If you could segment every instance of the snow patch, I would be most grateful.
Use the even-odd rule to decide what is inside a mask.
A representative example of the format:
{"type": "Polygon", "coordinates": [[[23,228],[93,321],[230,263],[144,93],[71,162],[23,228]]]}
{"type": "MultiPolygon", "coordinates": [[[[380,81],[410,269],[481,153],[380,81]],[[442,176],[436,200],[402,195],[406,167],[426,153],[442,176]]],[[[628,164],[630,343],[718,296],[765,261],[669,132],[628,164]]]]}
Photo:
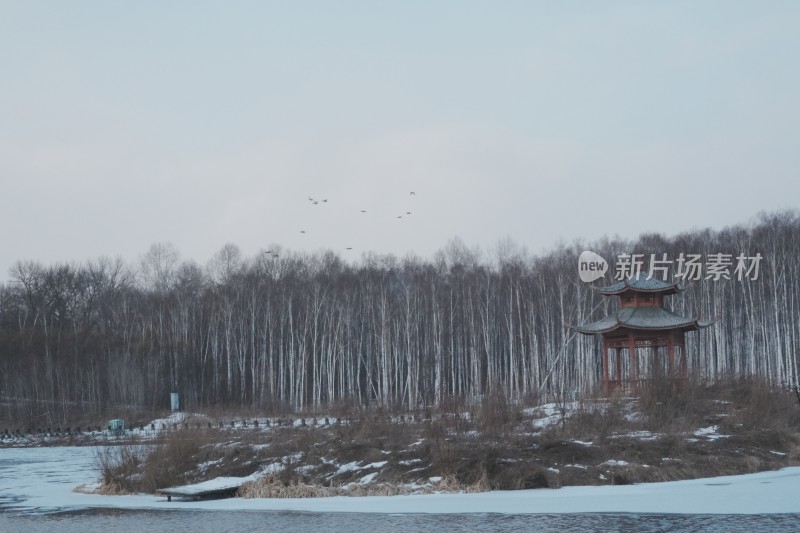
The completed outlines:
{"type": "Polygon", "coordinates": [[[622,460],[615,460],[611,459],[613,460],[608,460],[600,464],[602,465],[606,465],[614,467],[615,466],[628,466],[630,463],[626,461],[622,460]]]}
{"type": "Polygon", "coordinates": [[[724,435],[718,434],[718,426],[714,425],[699,429],[692,434],[696,437],[704,437],[710,440],[716,440],[722,438],[727,438],[731,435],[724,435]]]}
{"type": "Polygon", "coordinates": [[[358,483],[362,484],[366,484],[372,482],[378,474],[378,472],[374,472],[369,474],[368,474],[359,479],[358,483]]]}
{"type": "Polygon", "coordinates": [[[211,461],[207,461],[198,465],[198,469],[201,471],[204,471],[215,465],[216,465],[222,462],[222,458],[217,460],[211,461]]]}
{"type": "Polygon", "coordinates": [[[617,438],[630,438],[639,440],[644,441],[651,441],[656,440],[662,437],[662,435],[657,433],[653,433],[649,431],[643,431],[635,431],[624,434],[618,434],[611,437],[612,439],[617,438]]]}
{"type": "Polygon", "coordinates": [[[576,464],[566,464],[568,465],[564,465],[564,467],[580,469],[584,470],[588,470],[588,467],[584,465],[576,464]]]}
{"type": "Polygon", "coordinates": [[[274,462],[264,467],[259,471],[263,475],[273,474],[278,473],[284,470],[285,468],[284,464],[278,462],[274,462]]]}
{"type": "Polygon", "coordinates": [[[342,474],[347,472],[356,471],[362,468],[358,466],[358,460],[353,462],[342,465],[340,465],[334,475],[342,474]]]}
{"type": "Polygon", "coordinates": [[[542,430],[547,428],[557,423],[566,417],[569,417],[576,409],[579,403],[575,402],[570,402],[565,404],[553,403],[544,404],[533,408],[524,409],[522,413],[535,418],[532,422],[532,427],[542,430]]]}

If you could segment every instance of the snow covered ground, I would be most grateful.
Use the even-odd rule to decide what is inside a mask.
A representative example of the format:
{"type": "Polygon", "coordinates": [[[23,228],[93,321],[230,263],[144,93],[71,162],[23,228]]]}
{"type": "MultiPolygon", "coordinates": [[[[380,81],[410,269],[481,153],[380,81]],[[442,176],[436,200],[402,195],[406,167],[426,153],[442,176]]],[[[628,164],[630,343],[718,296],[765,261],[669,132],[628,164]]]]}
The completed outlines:
{"type": "Polygon", "coordinates": [[[439,494],[399,496],[341,497],[314,499],[229,499],[193,502],[174,501],[168,504],[165,497],[148,495],[122,496],[104,496],[74,492],[75,486],[97,482],[97,473],[93,467],[94,449],[90,447],[6,448],[0,456],[0,506],[37,512],[91,508],[203,510],[290,510],[325,512],[394,513],[497,513],[520,514],[561,513],[657,513],[734,514],[800,513],[800,467],[756,474],[626,486],[575,487],[465,494],[439,494]]]}

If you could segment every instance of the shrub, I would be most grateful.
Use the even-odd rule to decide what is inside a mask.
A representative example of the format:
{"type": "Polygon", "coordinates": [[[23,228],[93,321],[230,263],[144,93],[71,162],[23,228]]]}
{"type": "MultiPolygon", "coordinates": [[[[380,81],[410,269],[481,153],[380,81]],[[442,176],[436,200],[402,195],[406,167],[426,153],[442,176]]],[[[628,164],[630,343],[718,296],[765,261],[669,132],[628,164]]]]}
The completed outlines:
{"type": "Polygon", "coordinates": [[[521,413],[518,406],[508,401],[505,394],[500,392],[486,395],[481,402],[477,413],[475,419],[478,431],[482,434],[495,437],[508,436],[522,419],[521,413]]]}
{"type": "Polygon", "coordinates": [[[100,493],[105,494],[124,494],[137,492],[139,487],[139,468],[144,459],[145,449],[141,446],[134,444],[123,444],[123,445],[100,447],[95,448],[94,465],[101,475],[101,482],[100,493]]]}
{"type": "Polygon", "coordinates": [[[202,446],[210,442],[209,435],[201,430],[189,430],[169,433],[165,440],[155,446],[147,456],[144,462],[140,490],[151,493],[161,488],[179,485],[195,481],[192,477],[199,463],[199,456],[202,446]]]}

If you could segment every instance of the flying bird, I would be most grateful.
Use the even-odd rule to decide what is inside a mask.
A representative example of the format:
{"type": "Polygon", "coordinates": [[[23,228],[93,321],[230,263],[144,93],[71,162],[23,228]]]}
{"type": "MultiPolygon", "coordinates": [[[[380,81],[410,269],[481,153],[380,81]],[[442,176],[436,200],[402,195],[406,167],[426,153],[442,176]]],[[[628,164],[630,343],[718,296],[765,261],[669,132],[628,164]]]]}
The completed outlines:
{"type": "Polygon", "coordinates": [[[413,191],[412,191],[408,194],[413,195],[417,194],[413,191]]]}
{"type": "Polygon", "coordinates": [[[351,250],[354,248],[350,247],[347,247],[346,250],[351,250]]]}
{"type": "Polygon", "coordinates": [[[363,213],[366,213],[366,210],[362,210],[359,212],[363,213]]]}
{"type": "Polygon", "coordinates": [[[409,215],[412,213],[409,211],[407,211],[406,214],[409,215]]]}
{"type": "Polygon", "coordinates": [[[304,234],[307,232],[305,230],[301,230],[300,233],[304,234]]]}

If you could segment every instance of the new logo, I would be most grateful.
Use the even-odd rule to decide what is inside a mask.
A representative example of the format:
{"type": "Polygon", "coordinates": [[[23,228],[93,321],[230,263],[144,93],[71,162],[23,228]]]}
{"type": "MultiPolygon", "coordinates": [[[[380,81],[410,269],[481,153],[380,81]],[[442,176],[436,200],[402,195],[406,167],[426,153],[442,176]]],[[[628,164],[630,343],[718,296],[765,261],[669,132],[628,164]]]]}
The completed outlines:
{"type": "Polygon", "coordinates": [[[581,280],[588,283],[603,277],[608,270],[608,264],[604,258],[597,254],[591,251],[584,251],[579,255],[578,266],[578,272],[581,280]]]}

